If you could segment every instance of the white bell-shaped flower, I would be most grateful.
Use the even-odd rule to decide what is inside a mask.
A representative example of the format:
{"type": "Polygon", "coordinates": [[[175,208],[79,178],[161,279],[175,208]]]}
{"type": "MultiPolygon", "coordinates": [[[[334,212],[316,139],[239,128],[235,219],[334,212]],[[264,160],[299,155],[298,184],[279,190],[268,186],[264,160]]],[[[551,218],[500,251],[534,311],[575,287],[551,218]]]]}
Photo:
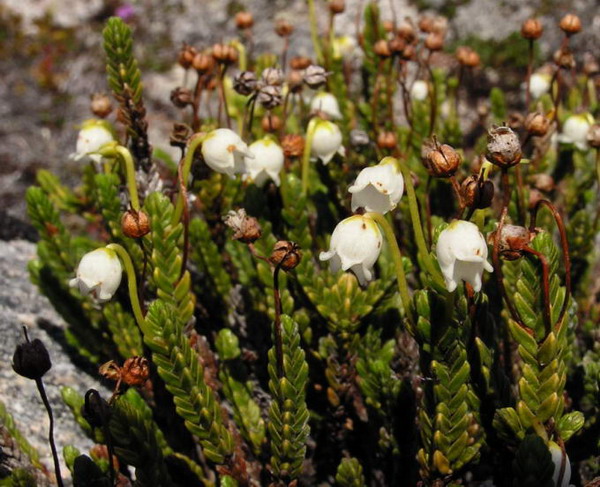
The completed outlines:
{"type": "Polygon", "coordinates": [[[493,273],[493,268],[487,260],[488,250],[485,239],[475,224],[462,220],[455,220],[444,230],[440,233],[436,248],[437,258],[445,280],[448,292],[454,292],[460,280],[468,282],[473,288],[475,292],[480,292],[482,285],[482,276],[484,269],[493,273]]]}
{"type": "Polygon", "coordinates": [[[551,454],[554,465],[553,480],[555,487],[569,487],[569,484],[571,476],[571,467],[569,459],[565,452],[564,457],[564,469],[562,477],[560,478],[561,467],[563,460],[563,452],[559,445],[552,441],[550,441],[548,446],[551,454]]]}
{"type": "Polygon", "coordinates": [[[338,126],[332,122],[320,119],[316,121],[311,146],[311,155],[315,158],[319,158],[326,166],[336,153],[338,153],[343,156],[345,155],[345,150],[342,144],[342,135],[338,126]]]}
{"type": "Polygon", "coordinates": [[[280,184],[280,178],[279,174],[283,167],[284,163],[284,156],[283,149],[278,145],[276,141],[269,137],[264,137],[256,141],[251,144],[248,149],[252,153],[253,157],[246,157],[245,160],[247,175],[257,186],[263,186],[268,179],[273,180],[278,187],[280,184]]]}
{"type": "Polygon", "coordinates": [[[569,116],[563,125],[561,134],[559,134],[558,139],[559,142],[567,144],[574,144],[579,150],[586,150],[588,147],[588,141],[587,136],[591,127],[594,123],[594,119],[590,113],[583,113],[569,116]]]}
{"type": "Polygon", "coordinates": [[[336,272],[340,269],[345,270],[351,270],[356,276],[361,285],[365,285],[373,278],[372,268],[379,256],[382,245],[382,236],[381,231],[373,219],[360,215],[355,215],[341,221],[334,230],[331,237],[329,251],[321,253],[319,257],[321,261],[330,261],[330,268],[332,272],[336,272]]]}
{"type": "Polygon", "coordinates": [[[343,117],[340,110],[338,102],[334,95],[330,93],[325,92],[321,92],[316,94],[313,98],[310,106],[311,112],[322,112],[326,115],[333,120],[338,120],[343,117]]]}
{"type": "Polygon", "coordinates": [[[530,88],[529,88],[531,96],[535,99],[539,98],[543,95],[549,92],[550,88],[551,80],[551,75],[544,73],[533,73],[530,78],[530,88]]]}
{"type": "Polygon", "coordinates": [[[219,128],[208,133],[205,137],[202,143],[202,153],[204,160],[209,167],[217,172],[222,173],[234,178],[236,173],[241,173],[245,172],[245,166],[244,162],[246,157],[250,158],[254,157],[245,142],[240,138],[238,134],[231,130],[226,128],[219,128]]]}
{"type": "Polygon", "coordinates": [[[118,288],[120,284],[122,276],[122,266],[117,254],[114,250],[107,248],[99,248],[84,255],[79,264],[76,274],[76,278],[72,279],[69,283],[71,287],[78,287],[79,291],[84,295],[93,295],[98,301],[103,302],[110,300],[118,288]]]}
{"type": "Polygon", "coordinates": [[[425,100],[427,98],[429,90],[428,83],[423,80],[416,80],[412,85],[410,89],[410,96],[412,100],[421,101],[425,100]]]}
{"type": "Polygon", "coordinates": [[[383,214],[395,208],[403,194],[404,186],[404,182],[403,177],[397,165],[398,161],[394,158],[390,157],[384,157],[377,166],[364,168],[359,174],[353,185],[349,187],[348,191],[352,194],[351,206],[353,211],[360,207],[364,208],[368,212],[375,212],[383,214]]]}
{"type": "Polygon", "coordinates": [[[97,153],[104,144],[115,140],[114,135],[109,125],[106,121],[93,119],[84,122],[78,136],[76,146],[76,151],[70,157],[76,161],[83,160],[90,160],[99,163],[103,157],[97,153]]]}

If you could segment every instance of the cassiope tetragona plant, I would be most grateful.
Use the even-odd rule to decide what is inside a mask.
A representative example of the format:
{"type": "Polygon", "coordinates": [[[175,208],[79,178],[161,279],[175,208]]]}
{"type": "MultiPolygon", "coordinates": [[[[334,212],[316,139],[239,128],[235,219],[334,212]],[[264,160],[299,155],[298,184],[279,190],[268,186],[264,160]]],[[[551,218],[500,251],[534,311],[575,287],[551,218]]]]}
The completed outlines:
{"type": "MultiPolygon", "coordinates": [[[[597,65],[571,42],[587,24],[571,14],[556,27],[531,18],[504,42],[476,48],[445,43],[454,21],[430,14],[412,20],[380,11],[378,2],[364,2],[350,49],[340,50],[338,16],[344,15],[344,1],[306,2],[312,48],[302,57],[295,51],[304,30],[289,19],[277,18],[271,52],[264,52],[257,12],[235,11],[230,20],[235,37],[210,45],[161,46],[160,66],[174,65],[168,118],[176,123],[165,133],[152,125],[162,105],[145,105],[141,66],[157,66],[156,53],[146,49],[146,15],[135,15],[137,49],[129,26],[120,18],[110,18],[103,33],[110,98],[97,93],[90,108],[98,119],[84,124],[74,151],[84,163],[72,166],[82,182],[72,189],[42,169],[26,197],[29,218],[39,234],[36,259],[29,264],[31,278],[65,320],[64,338],[71,351],[96,368],[111,393],[90,389],[87,375],[59,394],[93,446],[61,445],[73,485],[302,487],[315,485],[424,487],[468,485],[529,486],[585,485],[598,475],[599,353],[598,257],[600,157],[597,65]],[[561,37],[557,53],[542,67],[537,41],[551,30],[561,37]]],[[[0,405],[0,427],[14,458],[24,458],[24,466],[8,473],[10,485],[32,485],[30,478],[53,476],[9,415],[0,405]]],[[[21,350],[14,367],[30,375],[21,350]]]]}

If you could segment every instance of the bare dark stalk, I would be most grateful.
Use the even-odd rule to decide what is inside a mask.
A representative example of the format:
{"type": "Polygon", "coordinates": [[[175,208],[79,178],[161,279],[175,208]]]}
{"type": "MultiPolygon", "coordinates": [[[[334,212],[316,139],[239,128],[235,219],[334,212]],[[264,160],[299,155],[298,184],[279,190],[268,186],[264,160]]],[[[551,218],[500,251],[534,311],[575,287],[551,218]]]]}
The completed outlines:
{"type": "Polygon", "coordinates": [[[546,206],[551,212],[559,230],[563,260],[565,268],[565,283],[566,295],[556,324],[557,328],[561,323],[566,313],[570,297],[572,293],[571,272],[571,267],[568,242],[566,230],[561,215],[553,204],[549,200],[542,199],[537,202],[531,213],[530,233],[531,232],[535,231],[538,210],[543,206],[546,206]]]}
{"type": "MultiPolygon", "coordinates": [[[[52,409],[47,397],[42,379],[40,378],[35,379],[37,388],[48,415],[49,421],[49,432],[48,439],[51,449],[55,471],[56,480],[59,487],[63,487],[64,486],[61,475],[59,458],[53,436],[54,430],[54,419],[52,409]]],[[[26,335],[26,337],[28,342],[30,341],[26,335]]]]}
{"type": "Polygon", "coordinates": [[[285,36],[283,50],[282,48],[281,61],[281,69],[284,70],[286,69],[286,62],[287,54],[289,47],[289,36],[285,36]]]}
{"type": "Polygon", "coordinates": [[[454,174],[449,178],[452,185],[453,190],[458,203],[457,219],[459,219],[463,212],[465,206],[463,202],[463,199],[461,195],[460,186],[454,174]]]}
{"type": "Polygon", "coordinates": [[[204,80],[202,75],[198,74],[196,84],[194,91],[194,96],[192,104],[193,118],[192,124],[192,128],[195,132],[199,129],[200,125],[199,111],[200,107],[200,102],[202,94],[202,88],[204,80]]]}
{"type": "Polygon", "coordinates": [[[545,331],[545,336],[544,338],[548,336],[552,330],[552,324],[550,307],[549,286],[549,267],[548,262],[544,254],[543,254],[527,246],[522,249],[526,252],[535,256],[540,260],[542,267],[542,287],[543,295],[542,293],[543,307],[543,315],[545,331]]]}

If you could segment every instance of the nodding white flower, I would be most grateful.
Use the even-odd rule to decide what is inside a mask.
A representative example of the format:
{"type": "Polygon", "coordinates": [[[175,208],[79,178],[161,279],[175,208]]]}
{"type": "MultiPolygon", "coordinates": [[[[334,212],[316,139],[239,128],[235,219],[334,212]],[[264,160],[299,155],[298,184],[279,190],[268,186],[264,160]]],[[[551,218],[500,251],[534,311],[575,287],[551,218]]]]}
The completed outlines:
{"type": "Polygon", "coordinates": [[[319,158],[326,166],[336,153],[338,153],[343,156],[345,155],[345,150],[342,144],[342,135],[338,126],[332,122],[320,119],[316,121],[311,146],[311,155],[315,158],[319,158]]]}
{"type": "Polygon", "coordinates": [[[555,487],[568,487],[569,485],[571,474],[571,465],[568,457],[565,452],[563,457],[563,452],[559,445],[552,441],[550,441],[548,446],[551,454],[554,465],[553,480],[555,487]],[[559,478],[561,470],[561,466],[564,459],[564,470],[563,475],[559,478]]]}
{"type": "Polygon", "coordinates": [[[236,173],[241,173],[245,172],[244,157],[253,158],[253,154],[248,150],[248,146],[243,141],[234,131],[226,128],[219,128],[208,133],[205,137],[202,143],[202,154],[205,162],[214,171],[228,175],[233,179],[236,173]]]}
{"type": "Polygon", "coordinates": [[[493,272],[493,268],[487,260],[488,252],[486,241],[476,225],[470,222],[462,220],[456,220],[440,233],[436,248],[437,257],[449,292],[453,292],[457,286],[459,280],[467,281],[473,288],[475,292],[480,292],[482,285],[482,277],[483,271],[493,272]]]}
{"type": "Polygon", "coordinates": [[[558,141],[566,144],[570,143],[575,145],[579,150],[586,150],[588,147],[588,141],[587,136],[591,127],[594,123],[594,119],[590,113],[583,113],[569,116],[563,125],[561,134],[558,137],[558,141]]]}
{"type": "Polygon", "coordinates": [[[329,251],[321,253],[319,257],[321,261],[330,260],[330,268],[332,272],[336,272],[340,269],[345,270],[351,270],[356,276],[361,285],[366,285],[372,278],[372,268],[379,256],[382,245],[382,234],[374,220],[368,217],[360,215],[355,215],[341,221],[334,230],[331,237],[329,251]]]}
{"type": "Polygon", "coordinates": [[[247,175],[257,186],[262,186],[269,178],[273,180],[278,187],[280,184],[280,178],[279,174],[283,167],[284,161],[284,156],[283,149],[272,138],[264,137],[256,141],[251,144],[248,149],[252,154],[254,158],[246,157],[245,160],[247,175]]]}
{"type": "Polygon", "coordinates": [[[99,163],[103,157],[99,154],[96,154],[104,144],[115,140],[114,135],[107,121],[94,119],[84,122],[78,136],[76,146],[76,151],[70,157],[75,160],[90,160],[99,163]]]}
{"type": "Polygon", "coordinates": [[[84,295],[93,295],[98,301],[103,302],[110,300],[120,285],[122,274],[122,266],[117,254],[114,250],[107,248],[99,248],[84,255],[79,264],[76,274],[76,278],[72,279],[69,283],[71,287],[78,287],[80,292],[84,295]]]}
{"type": "Polygon", "coordinates": [[[410,96],[412,100],[421,101],[425,100],[428,97],[429,87],[427,82],[423,80],[416,80],[410,89],[410,96]]]}
{"type": "Polygon", "coordinates": [[[364,168],[359,174],[353,185],[348,190],[352,195],[351,205],[353,211],[362,206],[367,212],[376,212],[384,214],[389,211],[395,208],[403,194],[404,186],[404,182],[403,177],[397,165],[398,161],[392,157],[384,157],[377,166],[364,168]]]}
{"type": "Polygon", "coordinates": [[[551,75],[544,73],[533,73],[530,78],[530,93],[532,97],[536,99],[549,92],[551,81],[551,75]]]}
{"type": "Polygon", "coordinates": [[[319,111],[324,113],[330,118],[334,120],[338,120],[343,117],[340,111],[339,105],[337,100],[333,94],[325,92],[322,92],[315,95],[311,102],[310,108],[311,112],[315,112],[319,111]]]}

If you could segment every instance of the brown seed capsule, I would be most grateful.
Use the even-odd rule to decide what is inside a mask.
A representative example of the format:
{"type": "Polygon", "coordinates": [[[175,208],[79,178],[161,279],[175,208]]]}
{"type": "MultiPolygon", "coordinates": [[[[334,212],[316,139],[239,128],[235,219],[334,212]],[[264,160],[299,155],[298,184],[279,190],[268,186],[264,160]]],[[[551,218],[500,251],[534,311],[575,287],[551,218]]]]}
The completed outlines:
{"type": "Polygon", "coordinates": [[[113,359],[109,361],[104,363],[99,367],[98,371],[101,376],[107,379],[115,381],[119,380],[121,376],[121,369],[118,365],[113,359]]]}
{"type": "Polygon", "coordinates": [[[434,26],[434,18],[431,16],[423,15],[425,16],[421,16],[418,22],[418,26],[421,31],[425,33],[429,33],[433,32],[434,26]]]}
{"type": "Polygon", "coordinates": [[[555,189],[555,183],[553,177],[548,174],[543,173],[539,173],[531,176],[531,181],[534,187],[538,190],[548,193],[555,189]]]}
{"type": "Polygon", "coordinates": [[[178,63],[185,69],[189,69],[192,65],[193,60],[196,54],[196,49],[189,45],[184,43],[178,54],[178,63]]]}
{"type": "Polygon", "coordinates": [[[576,34],[582,30],[582,26],[580,18],[576,15],[572,14],[567,14],[560,20],[559,26],[564,33],[569,36],[576,34]]]}
{"type": "Polygon", "coordinates": [[[305,140],[301,135],[295,134],[286,134],[281,140],[281,144],[285,157],[289,158],[296,157],[300,157],[303,153],[305,144],[305,140]]]}
{"type": "Polygon", "coordinates": [[[275,31],[278,36],[282,37],[286,37],[290,36],[293,32],[294,28],[292,24],[291,24],[287,21],[282,19],[278,19],[275,26],[275,31]]]}
{"type": "Polygon", "coordinates": [[[395,133],[390,131],[380,131],[377,136],[377,144],[379,148],[386,149],[394,149],[397,145],[397,137],[395,133]]]}
{"type": "Polygon", "coordinates": [[[231,239],[240,241],[243,243],[249,244],[254,242],[260,238],[262,234],[262,231],[257,219],[247,215],[245,209],[242,208],[236,211],[231,210],[223,219],[225,225],[231,228],[234,232],[231,239]]]}
{"type": "Polygon", "coordinates": [[[547,133],[550,126],[550,122],[549,119],[539,112],[535,112],[527,115],[524,124],[525,129],[533,136],[543,136],[547,133]]]}
{"type": "Polygon", "coordinates": [[[396,33],[399,37],[403,39],[408,43],[412,43],[416,38],[416,34],[415,29],[413,25],[407,21],[405,21],[397,27],[396,33]]]}
{"type": "MultiPolygon", "coordinates": [[[[502,226],[502,230],[499,236],[498,235],[499,243],[498,241],[500,256],[504,259],[510,261],[520,258],[523,254],[524,250],[529,244],[531,240],[531,234],[527,228],[520,226],[506,224],[502,226]]],[[[497,230],[489,234],[489,242],[493,243],[496,238],[497,230]]]]}
{"type": "Polygon", "coordinates": [[[230,45],[217,43],[213,45],[212,50],[212,55],[216,61],[222,64],[232,64],[236,62],[238,58],[238,53],[236,49],[230,45]]]}
{"type": "Polygon", "coordinates": [[[300,248],[296,243],[289,241],[278,241],[274,246],[271,256],[269,258],[269,262],[275,266],[278,266],[285,271],[291,270],[297,266],[300,263],[302,256],[300,248]]]}
{"type": "Polygon", "coordinates": [[[234,77],[233,83],[233,87],[236,92],[242,95],[246,96],[252,93],[257,87],[258,80],[254,72],[250,71],[243,71],[234,77]]]}
{"type": "Polygon", "coordinates": [[[586,76],[590,77],[600,73],[600,64],[594,59],[587,59],[583,67],[583,70],[586,76]]]}
{"type": "Polygon", "coordinates": [[[382,58],[386,58],[391,56],[391,50],[388,41],[384,39],[379,39],[375,44],[373,48],[375,54],[382,58]]]}
{"type": "Polygon", "coordinates": [[[40,379],[52,366],[48,351],[40,339],[36,339],[17,345],[13,356],[12,367],[16,373],[24,377],[34,380],[40,379]]]}
{"type": "Polygon", "coordinates": [[[432,32],[426,37],[425,42],[425,47],[431,51],[437,51],[442,49],[444,44],[444,37],[438,33],[432,32]]]}
{"type": "Polygon", "coordinates": [[[294,70],[302,70],[307,69],[310,65],[311,67],[312,62],[310,58],[303,56],[296,56],[290,59],[290,68],[294,70]]]}
{"type": "Polygon", "coordinates": [[[398,36],[390,40],[388,43],[389,48],[393,55],[394,54],[399,54],[403,51],[406,46],[406,41],[402,38],[398,36]]]}
{"type": "Polygon", "coordinates": [[[490,180],[480,181],[480,178],[476,175],[471,175],[462,182],[460,189],[462,199],[466,207],[477,209],[481,209],[488,208],[491,204],[494,194],[494,185],[490,180]]]}
{"type": "Polygon", "coordinates": [[[343,13],[345,10],[345,0],[330,0],[329,3],[329,9],[332,14],[335,15],[343,13]]]}
{"type": "Polygon", "coordinates": [[[130,386],[141,386],[148,380],[150,371],[149,370],[149,364],[147,358],[140,356],[135,356],[127,359],[124,363],[121,369],[121,375],[123,382],[130,386]]]}
{"type": "Polygon", "coordinates": [[[106,95],[102,93],[96,93],[92,95],[90,107],[94,115],[100,118],[106,118],[112,112],[113,108],[110,98],[106,95]]]}
{"type": "Polygon", "coordinates": [[[193,132],[191,128],[188,125],[180,123],[174,123],[173,128],[170,134],[169,140],[171,146],[183,148],[187,147],[187,142],[193,132]]]}
{"type": "Polygon", "coordinates": [[[526,39],[533,40],[540,38],[543,32],[543,27],[540,21],[534,18],[531,18],[524,21],[522,25],[521,32],[522,37],[526,39]]]}
{"type": "Polygon", "coordinates": [[[385,31],[385,32],[390,33],[394,31],[394,23],[390,20],[385,20],[382,22],[382,26],[385,31]]]}
{"type": "Polygon", "coordinates": [[[480,63],[480,58],[478,54],[474,50],[467,46],[461,46],[456,49],[456,58],[460,64],[466,67],[477,67],[480,63]]]}
{"type": "Polygon", "coordinates": [[[268,109],[272,109],[278,106],[282,103],[282,90],[280,86],[270,85],[266,85],[259,90],[258,95],[256,99],[263,107],[268,109]]]}
{"type": "Polygon", "coordinates": [[[251,13],[246,11],[240,11],[235,16],[235,23],[237,28],[241,30],[250,29],[254,25],[254,21],[253,17],[251,13]]]}
{"type": "Polygon", "coordinates": [[[279,86],[283,84],[284,79],[284,74],[282,70],[277,68],[270,67],[265,69],[264,69],[261,75],[262,80],[265,84],[279,86]]]}
{"type": "Polygon", "coordinates": [[[414,45],[410,44],[404,48],[401,54],[401,58],[404,60],[412,60],[416,58],[416,50],[414,45]]]}
{"type": "Polygon", "coordinates": [[[194,57],[192,62],[192,66],[197,72],[202,74],[209,72],[213,69],[215,63],[214,58],[210,55],[202,53],[197,53],[194,57]]]}
{"type": "Polygon", "coordinates": [[[121,222],[122,231],[125,236],[131,238],[141,238],[150,232],[150,222],[146,213],[142,211],[138,211],[131,209],[124,213],[121,222]]]}
{"type": "Polygon", "coordinates": [[[590,146],[595,149],[600,149],[600,124],[595,124],[590,127],[587,136],[587,140],[590,146]]]}
{"type": "Polygon", "coordinates": [[[261,128],[266,132],[275,132],[281,129],[282,125],[282,119],[276,115],[272,114],[270,115],[266,115],[262,118],[261,123],[261,128]]]}
{"type": "Polygon", "coordinates": [[[502,126],[493,126],[488,133],[488,138],[486,158],[493,163],[501,168],[506,169],[519,163],[522,157],[522,153],[519,139],[515,132],[508,127],[502,126]]]}
{"type": "Polygon", "coordinates": [[[331,73],[327,72],[323,67],[316,65],[310,65],[305,69],[304,76],[304,81],[310,88],[315,89],[319,88],[326,83],[328,77],[331,73]]]}
{"type": "Polygon", "coordinates": [[[186,88],[178,87],[171,91],[170,98],[171,102],[178,108],[184,108],[189,105],[193,104],[193,97],[191,91],[186,88]]]}
{"type": "Polygon", "coordinates": [[[574,56],[571,50],[567,47],[563,47],[554,52],[553,58],[556,65],[566,70],[570,70],[575,68],[576,64],[574,56]]]}
{"type": "Polygon", "coordinates": [[[439,145],[436,140],[428,140],[423,143],[421,151],[421,156],[422,162],[427,171],[432,177],[441,178],[447,178],[453,176],[456,172],[461,162],[461,158],[457,151],[448,144],[439,145]]]}
{"type": "Polygon", "coordinates": [[[303,86],[304,74],[303,72],[299,70],[294,69],[288,72],[287,81],[288,87],[292,93],[298,93],[302,90],[303,86]]]}

